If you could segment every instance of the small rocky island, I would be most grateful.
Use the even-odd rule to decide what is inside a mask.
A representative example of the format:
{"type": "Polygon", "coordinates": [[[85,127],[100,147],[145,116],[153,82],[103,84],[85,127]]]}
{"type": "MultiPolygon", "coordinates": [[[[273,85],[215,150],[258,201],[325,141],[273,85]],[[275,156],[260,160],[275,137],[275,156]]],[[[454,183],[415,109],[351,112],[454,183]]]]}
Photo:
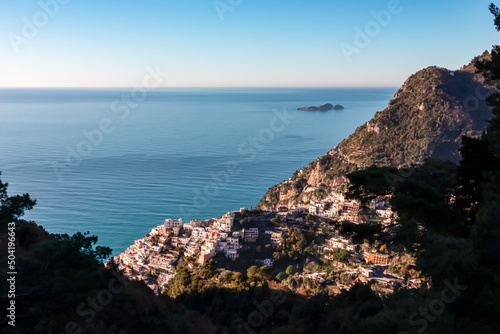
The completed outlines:
{"type": "Polygon", "coordinates": [[[314,106],[305,107],[299,108],[296,110],[309,111],[322,111],[337,110],[341,110],[345,108],[341,105],[335,105],[335,106],[330,103],[328,103],[318,107],[314,106]]]}

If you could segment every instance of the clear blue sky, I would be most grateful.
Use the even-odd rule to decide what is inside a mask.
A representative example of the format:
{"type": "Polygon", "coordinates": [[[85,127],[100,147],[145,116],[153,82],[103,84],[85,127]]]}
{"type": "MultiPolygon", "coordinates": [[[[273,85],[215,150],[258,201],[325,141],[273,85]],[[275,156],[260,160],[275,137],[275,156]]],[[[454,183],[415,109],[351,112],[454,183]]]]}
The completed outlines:
{"type": "Polygon", "coordinates": [[[218,0],[65,0],[56,13],[45,22],[40,3],[52,3],[58,0],[27,1],[0,0],[0,87],[130,87],[140,85],[147,66],[160,68],[171,73],[162,86],[224,87],[241,86],[400,86],[408,76],[422,68],[433,65],[456,69],[500,41],[500,34],[493,29],[493,19],[487,8],[490,0],[400,0],[401,13],[391,14],[391,22],[379,31],[369,23],[374,21],[370,11],[387,10],[390,0],[218,0]],[[359,53],[352,53],[349,62],[342,51],[341,45],[354,45],[355,27],[364,30],[367,26],[375,29],[369,45],[358,49],[359,53]],[[41,26],[36,33],[27,31],[24,19],[41,26]],[[219,15],[213,3],[225,4],[233,10],[224,10],[221,4],[219,15]]]}

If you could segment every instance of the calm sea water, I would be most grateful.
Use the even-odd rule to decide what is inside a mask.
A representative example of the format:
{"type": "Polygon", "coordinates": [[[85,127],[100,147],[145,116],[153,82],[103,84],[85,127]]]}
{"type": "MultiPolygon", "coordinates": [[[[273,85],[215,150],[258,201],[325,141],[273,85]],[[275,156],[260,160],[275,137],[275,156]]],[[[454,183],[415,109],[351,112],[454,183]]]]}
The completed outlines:
{"type": "Polygon", "coordinates": [[[319,89],[305,88],[169,89],[147,92],[147,96],[131,95],[131,89],[0,89],[0,167],[3,182],[9,182],[9,194],[28,193],[39,202],[26,216],[54,233],[73,233],[77,231],[89,231],[99,237],[99,243],[112,247],[115,255],[167,218],[208,219],[239,208],[255,206],[268,188],[280,182],[337,144],[359,126],[385,107],[395,92],[395,88],[344,89],[338,88],[319,89]],[[328,103],[345,105],[342,111],[316,112],[296,111],[298,107],[328,103]]]}

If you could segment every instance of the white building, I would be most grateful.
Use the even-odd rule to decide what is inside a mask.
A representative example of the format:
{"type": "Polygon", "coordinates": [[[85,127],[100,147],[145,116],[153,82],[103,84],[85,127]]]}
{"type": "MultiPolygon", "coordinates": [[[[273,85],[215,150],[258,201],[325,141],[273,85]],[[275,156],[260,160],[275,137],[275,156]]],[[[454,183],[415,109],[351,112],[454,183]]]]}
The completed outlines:
{"type": "Polygon", "coordinates": [[[180,219],[166,219],[164,223],[165,228],[170,228],[175,229],[173,228],[178,228],[182,227],[183,221],[182,223],[182,218],[178,218],[180,219]]]}
{"type": "Polygon", "coordinates": [[[305,212],[306,210],[307,209],[303,206],[295,206],[291,207],[295,210],[295,212],[300,214],[305,212]]]}
{"type": "Polygon", "coordinates": [[[193,228],[200,227],[202,224],[202,220],[200,219],[189,220],[191,222],[183,225],[182,226],[183,229],[192,230],[193,228]]]}
{"type": "Polygon", "coordinates": [[[190,257],[195,256],[198,252],[200,248],[199,246],[193,243],[188,243],[190,244],[186,245],[184,253],[185,255],[190,257]]]}
{"type": "Polygon", "coordinates": [[[357,246],[357,245],[353,244],[351,240],[349,239],[344,238],[342,237],[336,236],[326,240],[324,248],[326,250],[332,251],[336,249],[344,249],[350,251],[355,251],[357,246]]]}
{"type": "Polygon", "coordinates": [[[234,215],[233,215],[230,213],[229,213],[225,215],[220,219],[220,228],[221,230],[226,232],[230,232],[233,226],[234,220],[234,215]]]}
{"type": "Polygon", "coordinates": [[[360,270],[361,268],[361,273],[366,277],[374,277],[374,271],[372,269],[368,268],[361,267],[360,270]]]}
{"type": "Polygon", "coordinates": [[[319,213],[319,209],[320,208],[316,207],[316,205],[309,205],[309,214],[311,214],[315,215],[319,213]]]}
{"type": "Polygon", "coordinates": [[[176,260],[175,256],[170,255],[158,254],[151,258],[149,266],[153,268],[166,269],[172,265],[176,260]]]}
{"type": "Polygon", "coordinates": [[[269,258],[265,258],[263,262],[264,266],[272,267],[274,262],[274,260],[269,258]]]}
{"type": "Polygon", "coordinates": [[[226,250],[225,254],[226,256],[227,257],[233,260],[237,259],[239,256],[237,251],[235,250],[226,250]]]}
{"type": "Polygon", "coordinates": [[[226,241],[227,242],[226,249],[227,250],[233,249],[236,250],[240,248],[239,245],[239,239],[237,238],[227,238],[226,241]]]}
{"type": "Polygon", "coordinates": [[[162,251],[163,247],[160,245],[152,245],[150,248],[153,252],[158,253],[160,253],[162,251]]]}

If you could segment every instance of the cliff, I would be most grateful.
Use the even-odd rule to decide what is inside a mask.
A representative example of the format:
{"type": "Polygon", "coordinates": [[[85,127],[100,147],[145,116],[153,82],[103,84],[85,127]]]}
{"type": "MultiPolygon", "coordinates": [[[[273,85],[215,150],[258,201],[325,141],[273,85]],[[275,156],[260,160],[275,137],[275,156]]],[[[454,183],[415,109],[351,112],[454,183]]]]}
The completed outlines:
{"type": "Polygon", "coordinates": [[[281,206],[290,206],[313,199],[323,199],[334,189],[343,185],[347,173],[374,165],[400,167],[423,163],[426,158],[431,158],[459,162],[458,150],[463,135],[477,136],[485,129],[491,116],[491,110],[486,104],[485,99],[494,89],[485,85],[483,77],[475,73],[474,61],[478,59],[487,59],[490,55],[485,53],[458,71],[453,71],[433,66],[422,70],[409,77],[383,111],[378,111],[371,120],[360,126],[347,138],[327,153],[295,173],[291,178],[269,189],[257,206],[263,209],[275,209],[281,206]]]}

